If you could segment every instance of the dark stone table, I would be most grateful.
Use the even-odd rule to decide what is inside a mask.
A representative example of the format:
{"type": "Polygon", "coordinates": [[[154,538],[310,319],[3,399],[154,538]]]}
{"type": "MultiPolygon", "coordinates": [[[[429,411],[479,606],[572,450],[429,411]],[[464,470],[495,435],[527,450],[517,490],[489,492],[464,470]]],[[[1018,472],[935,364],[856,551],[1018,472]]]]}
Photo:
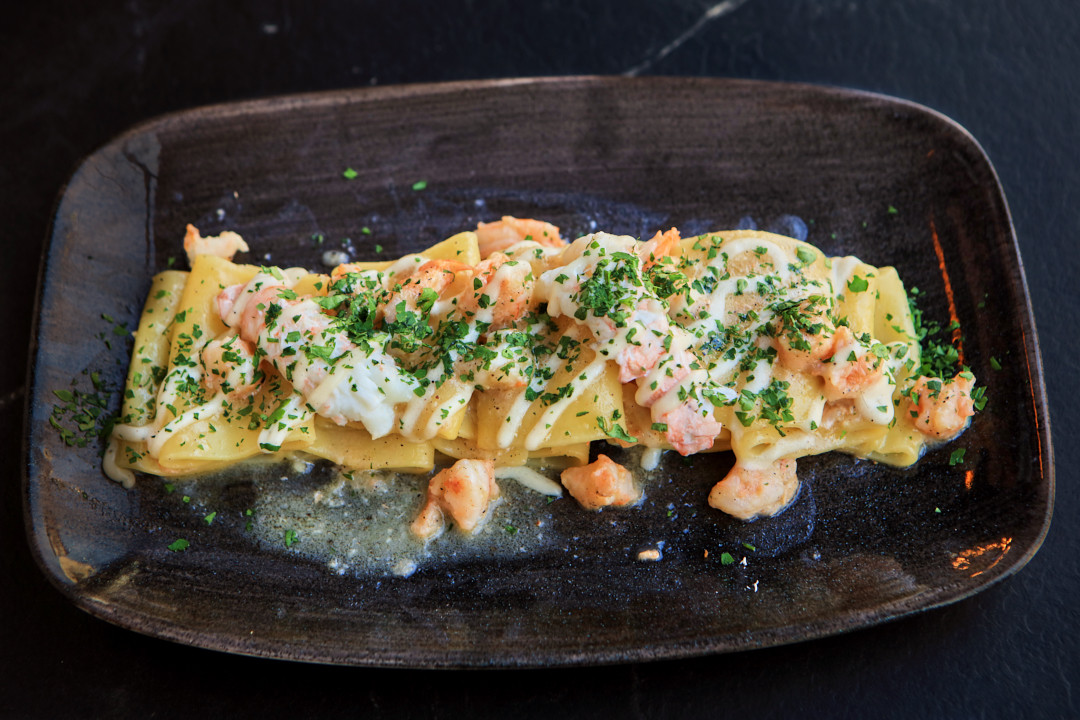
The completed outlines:
{"type": "Polygon", "coordinates": [[[8,346],[0,390],[0,455],[7,471],[0,500],[0,717],[332,717],[746,716],[1015,718],[1080,716],[1080,543],[1077,434],[1080,414],[1067,377],[1080,372],[1078,213],[1073,199],[1080,180],[1076,138],[1080,125],[1080,13],[1066,0],[954,0],[777,2],[773,0],[581,2],[498,3],[480,0],[323,2],[101,0],[93,3],[40,0],[8,10],[0,34],[0,247],[4,277],[0,334],[8,346]],[[421,672],[322,667],[236,657],[167,643],[113,627],[70,606],[35,567],[25,538],[20,490],[26,362],[39,257],[55,199],[78,161],[125,128],[159,114],[210,103],[304,91],[456,79],[570,74],[691,75],[803,81],[872,90],[924,103],[962,123],[980,142],[997,168],[1012,210],[1042,343],[1058,468],[1056,516],[1041,552],[1018,574],[961,603],[873,628],[809,643],[739,654],[634,666],[507,672],[421,672]]]}

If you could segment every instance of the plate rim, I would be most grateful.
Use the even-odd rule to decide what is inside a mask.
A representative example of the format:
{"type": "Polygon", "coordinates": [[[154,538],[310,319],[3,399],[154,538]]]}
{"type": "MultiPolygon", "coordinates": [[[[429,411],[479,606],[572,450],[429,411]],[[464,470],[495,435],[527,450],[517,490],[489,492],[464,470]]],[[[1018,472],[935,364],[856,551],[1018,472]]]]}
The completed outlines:
{"type": "Polygon", "coordinates": [[[622,77],[575,75],[532,78],[512,78],[390,85],[299,93],[213,104],[175,111],[139,122],[114,137],[81,160],[57,193],[39,264],[27,366],[21,465],[24,527],[33,559],[51,584],[74,605],[94,617],[147,636],[233,654],[316,663],[411,668],[545,667],[610,664],[690,657],[791,644],[856,631],[956,603],[1001,582],[1023,568],[1041,548],[1051,525],[1056,495],[1056,472],[1045,376],[1028,283],[1012,216],[997,172],[982,146],[962,125],[938,111],[915,102],[870,91],[818,84],[748,79],[688,77],[622,77]],[[629,649],[585,650],[574,654],[552,649],[540,662],[511,662],[513,654],[492,658],[488,649],[488,663],[467,660],[477,651],[459,652],[460,658],[377,658],[375,662],[342,661],[320,656],[317,649],[310,653],[285,654],[257,645],[250,648],[232,647],[213,633],[188,630],[153,615],[130,608],[117,609],[97,601],[60,572],[48,542],[43,518],[34,496],[41,478],[33,477],[32,447],[38,431],[31,422],[35,402],[44,397],[37,385],[36,360],[40,351],[42,310],[54,248],[63,246],[63,238],[56,238],[63,203],[70,187],[98,156],[121,148],[131,138],[160,132],[177,124],[255,115],[270,115],[301,107],[317,107],[384,102],[404,98],[518,87],[626,86],[631,85],[696,85],[735,89],[765,86],[778,90],[816,93],[844,99],[861,99],[897,106],[928,116],[957,134],[979,154],[990,176],[1008,236],[1023,304],[1017,319],[1026,334],[1023,340],[1032,397],[1046,505],[1038,535],[1027,549],[995,576],[958,594],[909,607],[911,597],[879,605],[855,625],[845,627],[841,619],[858,613],[848,611],[803,626],[814,629],[795,638],[773,638],[784,626],[751,632],[761,640],[732,647],[712,636],[697,642],[669,641],[663,645],[641,644],[629,649]]]}

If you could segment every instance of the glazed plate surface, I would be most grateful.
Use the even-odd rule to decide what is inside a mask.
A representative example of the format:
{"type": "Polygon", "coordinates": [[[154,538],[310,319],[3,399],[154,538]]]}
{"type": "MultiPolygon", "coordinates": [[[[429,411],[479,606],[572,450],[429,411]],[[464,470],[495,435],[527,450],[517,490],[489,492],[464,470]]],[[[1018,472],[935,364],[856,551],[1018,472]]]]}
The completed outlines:
{"type": "MultiPolygon", "coordinates": [[[[925,108],[876,95],[820,87],[704,79],[572,78],[376,88],[210,107],[169,116],[138,126],[86,159],[62,193],[44,261],[28,411],[25,498],[31,544],[46,574],[75,604],[98,617],[147,634],[229,652],[326,663],[413,667],[542,666],[636,661],[747,649],[805,640],[867,626],[962,599],[1021,568],[1037,550],[1051,520],[1054,469],[1039,354],[1022,268],[1004,198],[991,165],[974,140],[956,124],[925,108]],[[895,469],[834,454],[799,461],[803,488],[795,505],[776,518],[746,524],[709,510],[706,492],[731,467],[731,455],[669,456],[649,481],[642,507],[592,514],[565,498],[550,504],[521,495],[520,508],[542,528],[483,553],[460,551],[423,560],[409,578],[378,571],[331,551],[316,553],[312,536],[286,547],[268,526],[276,499],[302,504],[329,476],[329,468],[294,475],[282,468],[253,468],[213,480],[176,484],[145,477],[130,492],[103,477],[96,446],[69,446],[49,418],[66,391],[85,398],[121,385],[127,366],[124,328],[134,329],[152,275],[181,260],[184,225],[191,221],[206,234],[235,229],[253,249],[238,261],[321,269],[325,249],[344,250],[355,260],[396,257],[503,215],[546,218],[572,237],[597,229],[643,237],[676,225],[684,235],[753,225],[790,234],[805,226],[808,240],[829,253],[896,267],[908,287],[919,287],[926,316],[948,325],[950,304],[961,324],[964,358],[988,392],[989,404],[958,442],[930,452],[912,469],[895,469]],[[660,562],[639,562],[637,552],[661,547],[660,562]],[[182,553],[167,549],[180,536],[191,543],[182,553]],[[963,464],[949,464],[955,448],[965,448],[963,464]]],[[[364,526],[361,493],[350,521],[364,526]]],[[[311,502],[305,519],[323,511],[311,502]]]]}

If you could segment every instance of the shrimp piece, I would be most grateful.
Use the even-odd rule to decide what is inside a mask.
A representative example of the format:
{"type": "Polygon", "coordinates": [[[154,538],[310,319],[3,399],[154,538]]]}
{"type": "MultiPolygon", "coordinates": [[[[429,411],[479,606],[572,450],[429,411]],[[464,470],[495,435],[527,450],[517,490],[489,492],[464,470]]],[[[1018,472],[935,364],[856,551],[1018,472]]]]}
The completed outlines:
{"type": "Polygon", "coordinates": [[[356,345],[314,298],[292,294],[273,273],[260,273],[238,292],[229,287],[216,298],[223,321],[228,327],[237,329],[241,338],[257,348],[256,352],[300,393],[316,413],[339,425],[359,421],[375,439],[395,431],[399,404],[415,398],[415,379],[378,343],[356,345]],[[307,352],[312,347],[321,348],[318,353],[307,352]]]}
{"type": "Polygon", "coordinates": [[[749,469],[737,463],[725,477],[712,488],[708,500],[710,506],[742,520],[751,520],[761,516],[770,517],[777,514],[790,504],[798,487],[795,459],[780,459],[764,469],[749,469]]]}
{"type": "Polygon", "coordinates": [[[619,381],[624,384],[641,377],[654,367],[663,353],[662,345],[655,342],[647,342],[639,345],[629,345],[621,350],[616,357],[616,361],[620,368],[619,381]]]}
{"type": "MultiPolygon", "coordinates": [[[[250,343],[257,344],[260,334],[265,327],[266,311],[272,305],[283,306],[286,302],[280,295],[288,289],[281,285],[269,285],[254,291],[252,295],[245,302],[240,311],[238,330],[241,338],[250,343]]],[[[223,319],[227,316],[222,314],[223,319]]]]}
{"type": "Polygon", "coordinates": [[[557,264],[557,259],[561,254],[563,246],[555,247],[545,246],[533,241],[521,241],[501,251],[512,260],[528,263],[532,268],[534,277],[538,278],[557,264]]]}
{"type": "Polygon", "coordinates": [[[646,269],[660,262],[662,258],[673,255],[679,250],[681,237],[678,229],[674,227],[663,233],[658,231],[654,237],[638,246],[636,253],[642,261],[642,270],[646,269]]]}
{"type": "Polygon", "coordinates": [[[826,312],[826,308],[817,306],[817,301],[811,299],[802,303],[792,311],[781,315],[782,325],[774,339],[779,361],[783,366],[795,372],[814,372],[819,370],[822,362],[832,357],[839,342],[847,343],[851,341],[850,331],[846,327],[836,328],[826,312]],[[848,334],[841,339],[840,334],[845,331],[848,334]]]}
{"type": "Polygon", "coordinates": [[[360,421],[373,438],[381,437],[395,430],[396,404],[411,399],[413,386],[401,365],[378,344],[360,347],[350,341],[345,332],[334,327],[332,318],[310,297],[292,300],[280,299],[277,303],[282,309],[272,321],[266,322],[257,342],[265,359],[302,394],[317,413],[339,425],[360,421]],[[327,349],[326,357],[312,356],[303,350],[309,345],[327,349]]]}
{"type": "Polygon", "coordinates": [[[689,376],[696,371],[692,369],[698,360],[688,349],[675,349],[638,381],[638,389],[635,398],[639,404],[650,409],[653,422],[665,426],[665,440],[683,456],[709,449],[723,428],[722,424],[714,419],[712,408],[701,403],[697,398],[688,395],[680,398],[680,389],[689,376]]]}
{"type": "Polygon", "coordinates": [[[535,282],[530,264],[512,260],[502,252],[494,252],[475,267],[474,287],[479,280],[479,287],[461,303],[460,307],[463,311],[475,313],[483,317],[482,310],[490,310],[491,329],[497,329],[508,326],[527,313],[532,302],[535,282]]]}
{"type": "Polygon", "coordinates": [[[231,231],[226,231],[217,236],[202,237],[195,226],[188,224],[183,242],[183,246],[189,261],[189,265],[193,265],[198,255],[211,255],[231,260],[237,252],[248,252],[249,248],[240,235],[231,231]]]}
{"type": "Polygon", "coordinates": [[[359,263],[343,263],[335,266],[331,271],[331,283],[335,283],[349,274],[367,272],[366,270],[361,267],[359,263]]]}
{"type": "Polygon", "coordinates": [[[885,362],[860,346],[848,326],[835,327],[823,308],[816,308],[816,300],[802,303],[799,311],[806,311],[796,319],[794,315],[785,317],[783,327],[773,340],[780,364],[795,372],[802,372],[817,375],[825,380],[825,395],[830,400],[837,400],[857,395],[880,379],[885,372],[885,362]]]}
{"type": "Polygon", "coordinates": [[[549,223],[532,219],[521,219],[510,216],[503,216],[499,221],[488,223],[479,222],[476,230],[481,257],[486,258],[496,252],[500,252],[522,241],[530,240],[548,247],[560,247],[566,244],[559,235],[559,228],[549,223]]]}
{"type": "Polygon", "coordinates": [[[711,408],[704,408],[697,400],[689,399],[673,410],[659,416],[659,422],[666,425],[665,437],[675,450],[684,456],[704,451],[711,447],[724,426],[713,418],[711,408]]]}
{"type": "Polygon", "coordinates": [[[200,358],[204,371],[202,380],[205,387],[212,392],[223,392],[232,402],[251,396],[260,386],[254,347],[250,343],[235,335],[230,335],[227,339],[218,338],[213,340],[203,348],[200,358]]]}
{"type": "Polygon", "coordinates": [[[281,280],[268,273],[258,273],[249,283],[230,286],[221,291],[215,298],[215,304],[220,318],[227,327],[237,330],[242,339],[253,344],[257,344],[258,337],[263,328],[266,311],[271,304],[283,305],[282,293],[288,294],[288,289],[281,280]]]}
{"type": "MultiPolygon", "coordinates": [[[[624,330],[621,334],[625,336],[625,340],[615,359],[620,368],[620,382],[626,383],[644,376],[653,368],[665,353],[664,340],[670,333],[670,322],[661,301],[652,298],[646,298],[637,303],[630,321],[639,326],[631,338],[630,332],[624,330]]],[[[620,335],[619,329],[608,317],[594,319],[594,332],[601,342],[620,335]]]]}
{"type": "Polygon", "coordinates": [[[825,380],[825,394],[828,400],[835,400],[856,395],[878,381],[884,373],[885,365],[882,359],[859,347],[848,327],[842,325],[833,336],[833,345],[830,362],[818,364],[815,372],[825,380]]]}
{"type": "Polygon", "coordinates": [[[445,514],[448,514],[457,527],[464,533],[473,533],[486,517],[493,501],[500,497],[500,490],[494,479],[494,460],[462,459],[438,473],[430,480],[425,505],[410,527],[411,533],[425,541],[439,535],[444,530],[445,514]]]}
{"type": "Polygon", "coordinates": [[[856,360],[829,365],[822,375],[825,380],[825,395],[830,401],[856,395],[875,383],[883,376],[885,367],[882,360],[869,353],[864,353],[857,356],[856,360]]]}
{"type": "Polygon", "coordinates": [[[404,279],[399,285],[395,285],[393,292],[382,309],[387,322],[395,322],[399,311],[405,311],[427,315],[431,305],[422,313],[419,306],[422,296],[426,290],[433,290],[438,297],[462,273],[470,274],[474,271],[472,267],[463,263],[445,260],[430,260],[420,265],[415,272],[404,279]]]}
{"type": "Polygon", "coordinates": [[[971,394],[976,379],[969,373],[961,373],[946,382],[938,378],[922,377],[917,380],[910,394],[915,415],[915,426],[922,433],[940,439],[951,439],[960,433],[968,425],[968,420],[974,413],[974,404],[971,394]]]}
{"type": "Polygon", "coordinates": [[[639,383],[639,389],[635,397],[638,403],[646,407],[651,407],[657,403],[666,395],[677,387],[691,372],[690,366],[695,360],[695,356],[686,349],[676,349],[657,367],[663,371],[655,373],[655,382],[647,385],[639,383]]]}
{"type": "Polygon", "coordinates": [[[600,454],[595,462],[582,466],[568,468],[562,472],[560,477],[562,484],[584,509],[596,510],[611,505],[622,506],[636,502],[641,498],[641,491],[634,485],[631,473],[628,469],[612,461],[608,456],[600,454]]]}
{"type": "Polygon", "coordinates": [[[245,288],[244,284],[238,284],[227,287],[218,294],[215,299],[215,304],[219,317],[224,321],[229,316],[232,310],[245,288]]]}

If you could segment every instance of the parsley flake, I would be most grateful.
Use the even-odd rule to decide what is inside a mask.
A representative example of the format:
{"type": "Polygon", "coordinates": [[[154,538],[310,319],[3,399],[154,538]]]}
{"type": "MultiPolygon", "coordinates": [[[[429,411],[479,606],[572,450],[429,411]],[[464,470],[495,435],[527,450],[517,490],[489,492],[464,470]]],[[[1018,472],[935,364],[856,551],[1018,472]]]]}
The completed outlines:
{"type": "Polygon", "coordinates": [[[848,290],[855,293],[863,292],[867,290],[869,286],[868,281],[864,278],[858,275],[854,275],[847,283],[848,290]]]}
{"type": "Polygon", "coordinates": [[[604,417],[597,416],[597,426],[607,435],[615,439],[630,443],[637,443],[639,439],[630,435],[623,429],[621,425],[617,423],[613,420],[610,427],[610,429],[604,417]]]}
{"type": "Polygon", "coordinates": [[[812,251],[803,247],[799,247],[796,252],[797,258],[802,264],[807,265],[813,263],[816,258],[816,254],[812,251]]]}
{"type": "Polygon", "coordinates": [[[178,538],[167,546],[167,549],[173,552],[178,552],[186,550],[190,545],[189,541],[182,538],[178,538]]]}

